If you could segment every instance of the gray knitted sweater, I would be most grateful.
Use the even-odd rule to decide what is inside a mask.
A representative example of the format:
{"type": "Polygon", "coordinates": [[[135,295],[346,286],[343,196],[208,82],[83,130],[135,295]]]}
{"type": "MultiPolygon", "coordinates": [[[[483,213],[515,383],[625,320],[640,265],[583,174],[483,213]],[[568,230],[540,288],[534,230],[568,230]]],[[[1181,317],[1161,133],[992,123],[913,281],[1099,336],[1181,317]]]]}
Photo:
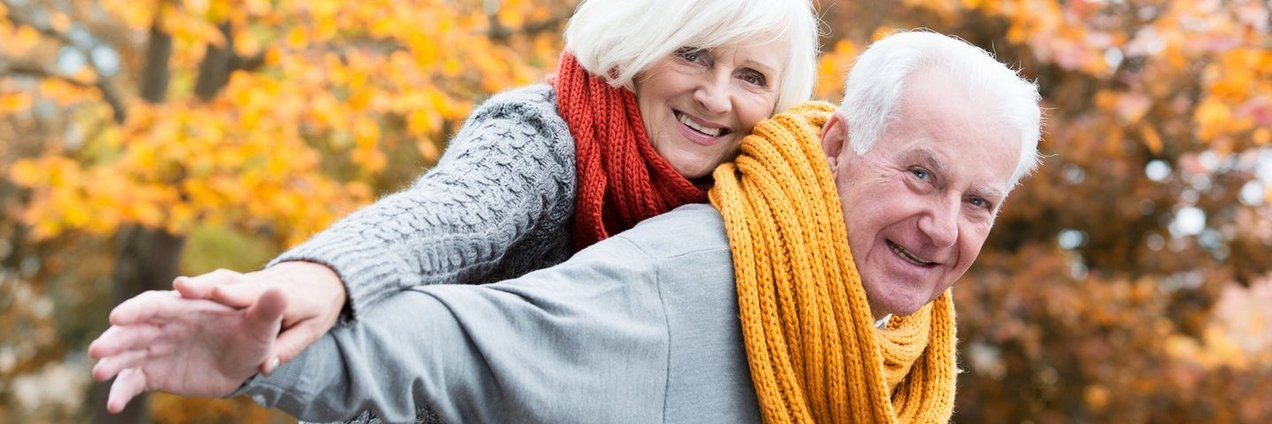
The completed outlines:
{"type": "Polygon", "coordinates": [[[570,227],[576,196],[575,150],[573,140],[555,105],[555,93],[549,85],[539,84],[498,94],[479,106],[452,140],[438,163],[408,188],[385,197],[344,218],[302,244],[277,257],[270,265],[285,261],[311,261],[329,266],[341,277],[348,294],[348,310],[342,321],[351,322],[363,311],[397,291],[411,287],[438,284],[479,284],[509,279],[562,262],[570,256],[570,227]]]}

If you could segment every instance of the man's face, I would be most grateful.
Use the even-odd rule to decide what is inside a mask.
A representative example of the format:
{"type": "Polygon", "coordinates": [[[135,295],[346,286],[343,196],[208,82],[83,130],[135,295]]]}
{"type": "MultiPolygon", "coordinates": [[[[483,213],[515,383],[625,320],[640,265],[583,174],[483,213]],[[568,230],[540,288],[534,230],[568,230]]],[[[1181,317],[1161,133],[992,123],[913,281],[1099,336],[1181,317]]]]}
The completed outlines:
{"type": "Polygon", "coordinates": [[[933,300],[964,274],[976,258],[994,222],[995,217],[1010,188],[1008,183],[1016,166],[1021,148],[1013,130],[977,112],[993,105],[967,104],[971,98],[941,72],[919,72],[911,77],[899,102],[899,115],[872,149],[860,156],[844,145],[834,176],[843,205],[851,249],[875,318],[892,313],[906,316],[933,300]]]}

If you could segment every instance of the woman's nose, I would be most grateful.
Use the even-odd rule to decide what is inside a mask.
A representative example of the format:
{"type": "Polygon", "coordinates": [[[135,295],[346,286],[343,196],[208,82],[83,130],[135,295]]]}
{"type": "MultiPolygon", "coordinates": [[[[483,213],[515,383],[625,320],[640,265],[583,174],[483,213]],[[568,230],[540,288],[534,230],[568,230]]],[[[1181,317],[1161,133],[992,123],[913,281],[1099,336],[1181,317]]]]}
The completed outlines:
{"type": "Polygon", "coordinates": [[[697,89],[694,94],[694,99],[708,112],[719,114],[730,112],[732,106],[727,78],[723,78],[714,75],[705,78],[697,89]]]}

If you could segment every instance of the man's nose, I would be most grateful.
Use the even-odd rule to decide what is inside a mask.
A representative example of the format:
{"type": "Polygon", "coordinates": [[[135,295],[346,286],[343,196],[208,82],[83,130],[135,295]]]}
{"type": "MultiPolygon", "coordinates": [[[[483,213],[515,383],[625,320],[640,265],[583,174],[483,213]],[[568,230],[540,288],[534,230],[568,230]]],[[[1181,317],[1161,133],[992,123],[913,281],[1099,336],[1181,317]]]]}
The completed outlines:
{"type": "Polygon", "coordinates": [[[941,196],[933,200],[928,212],[919,221],[919,227],[922,232],[929,237],[932,243],[937,247],[945,247],[952,246],[957,240],[959,228],[958,223],[961,210],[961,199],[957,196],[941,196]]]}

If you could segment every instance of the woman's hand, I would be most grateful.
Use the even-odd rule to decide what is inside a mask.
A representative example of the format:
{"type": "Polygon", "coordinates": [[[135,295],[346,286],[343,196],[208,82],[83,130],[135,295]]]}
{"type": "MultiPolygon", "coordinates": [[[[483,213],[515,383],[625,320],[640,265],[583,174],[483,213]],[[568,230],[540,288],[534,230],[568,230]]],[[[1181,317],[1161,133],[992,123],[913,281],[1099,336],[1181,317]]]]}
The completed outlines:
{"type": "Polygon", "coordinates": [[[269,373],[278,363],[267,361],[288,301],[282,291],[271,289],[263,292],[257,302],[242,310],[209,301],[185,299],[174,291],[150,291],[128,300],[116,307],[109,316],[112,326],[89,345],[89,354],[98,361],[92,369],[93,378],[102,382],[118,375],[111,388],[106,408],[113,414],[122,411],[129,401],[144,390],[155,390],[196,397],[223,397],[233,392],[259,370],[269,373]]]}
{"type": "Polygon", "coordinates": [[[188,299],[205,299],[235,308],[245,308],[255,303],[265,290],[272,287],[282,291],[289,302],[282,316],[282,328],[270,356],[277,359],[279,363],[287,363],[310,345],[320,338],[335,325],[346,300],[345,288],[336,273],[324,265],[309,262],[291,261],[281,263],[263,270],[244,274],[223,269],[192,277],[178,277],[173,285],[181,295],[188,299]]]}

